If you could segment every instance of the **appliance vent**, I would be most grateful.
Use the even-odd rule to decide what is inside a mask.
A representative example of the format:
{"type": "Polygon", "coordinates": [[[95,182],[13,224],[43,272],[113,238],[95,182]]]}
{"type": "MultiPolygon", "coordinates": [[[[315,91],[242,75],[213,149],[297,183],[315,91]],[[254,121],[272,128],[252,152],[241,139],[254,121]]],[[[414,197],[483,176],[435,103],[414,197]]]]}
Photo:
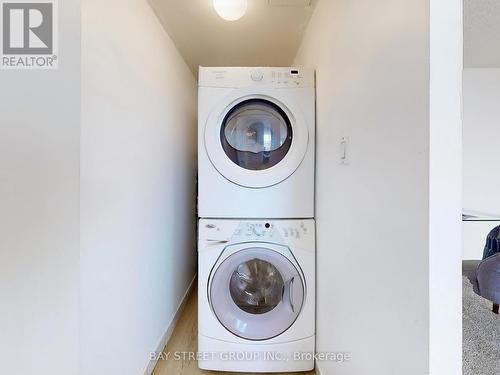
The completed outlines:
{"type": "Polygon", "coordinates": [[[307,7],[311,5],[312,1],[313,0],[268,0],[270,6],[292,7],[307,7]]]}

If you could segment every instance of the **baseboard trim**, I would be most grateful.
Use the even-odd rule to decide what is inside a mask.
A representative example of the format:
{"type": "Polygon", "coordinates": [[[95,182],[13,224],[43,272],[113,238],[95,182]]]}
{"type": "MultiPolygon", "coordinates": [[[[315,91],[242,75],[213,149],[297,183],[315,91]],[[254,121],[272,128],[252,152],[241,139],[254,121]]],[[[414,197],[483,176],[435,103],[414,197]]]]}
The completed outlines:
{"type": "MultiPolygon", "coordinates": [[[[197,274],[195,274],[188,287],[171,321],[166,330],[162,335],[154,352],[157,353],[161,353],[170,339],[175,328],[187,302],[196,285],[197,274]]],[[[146,375],[151,375],[153,371],[156,366],[158,359],[154,359],[149,361],[143,374],[146,375]]]]}
{"type": "Polygon", "coordinates": [[[326,374],[326,373],[322,371],[318,361],[316,361],[315,368],[316,375],[322,375],[326,374]]]}

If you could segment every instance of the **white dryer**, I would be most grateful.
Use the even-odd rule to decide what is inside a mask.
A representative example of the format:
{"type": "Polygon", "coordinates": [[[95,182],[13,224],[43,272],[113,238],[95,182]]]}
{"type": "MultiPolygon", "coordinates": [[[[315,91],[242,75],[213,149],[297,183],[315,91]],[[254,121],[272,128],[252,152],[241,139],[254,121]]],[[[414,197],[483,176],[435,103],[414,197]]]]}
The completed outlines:
{"type": "Polygon", "coordinates": [[[298,68],[211,68],[199,67],[198,152],[199,184],[199,216],[208,218],[314,218],[315,109],[314,70],[298,68]]]}
{"type": "Polygon", "coordinates": [[[198,362],[201,369],[221,371],[256,372],[288,372],[313,370],[314,366],[315,338],[315,231],[314,220],[231,220],[201,219],[199,234],[199,293],[198,362]]]}

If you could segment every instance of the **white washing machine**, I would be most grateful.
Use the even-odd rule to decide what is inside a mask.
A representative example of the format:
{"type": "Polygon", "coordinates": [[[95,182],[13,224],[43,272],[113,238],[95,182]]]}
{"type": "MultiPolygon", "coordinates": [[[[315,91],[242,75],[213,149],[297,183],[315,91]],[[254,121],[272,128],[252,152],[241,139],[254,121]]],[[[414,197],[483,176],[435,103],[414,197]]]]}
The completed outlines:
{"type": "Polygon", "coordinates": [[[211,68],[199,67],[198,152],[199,184],[199,216],[209,218],[314,218],[315,108],[314,70],[298,68],[211,68]]]}
{"type": "Polygon", "coordinates": [[[220,371],[255,372],[288,372],[313,370],[314,366],[315,338],[315,227],[314,220],[275,220],[201,219],[199,231],[199,263],[198,362],[201,369],[220,371]]]}

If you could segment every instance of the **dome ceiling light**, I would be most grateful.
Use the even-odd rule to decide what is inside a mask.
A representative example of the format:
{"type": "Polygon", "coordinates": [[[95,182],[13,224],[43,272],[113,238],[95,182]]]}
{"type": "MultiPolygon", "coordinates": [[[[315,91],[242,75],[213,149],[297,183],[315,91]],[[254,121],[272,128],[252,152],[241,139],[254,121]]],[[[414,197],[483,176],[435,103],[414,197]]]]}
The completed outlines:
{"type": "Polygon", "coordinates": [[[234,21],[238,20],[244,16],[247,10],[248,4],[247,0],[213,0],[213,4],[214,8],[219,16],[224,19],[228,21],[234,21]]]}

